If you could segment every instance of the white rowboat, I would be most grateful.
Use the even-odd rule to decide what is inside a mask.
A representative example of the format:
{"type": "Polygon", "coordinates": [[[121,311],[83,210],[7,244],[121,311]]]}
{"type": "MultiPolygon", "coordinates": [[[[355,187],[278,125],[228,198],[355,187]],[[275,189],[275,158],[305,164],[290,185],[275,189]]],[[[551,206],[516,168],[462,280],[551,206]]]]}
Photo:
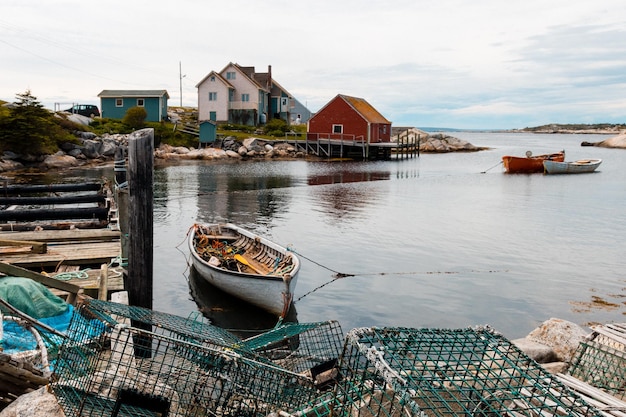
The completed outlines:
{"type": "Polygon", "coordinates": [[[585,173],[589,173],[595,171],[602,161],[601,159],[585,159],[571,162],[560,162],[548,160],[543,160],[544,169],[544,173],[549,174],[564,174],[585,173]]]}
{"type": "Polygon", "coordinates": [[[213,285],[232,295],[268,311],[281,317],[285,317],[291,305],[301,262],[296,255],[279,245],[233,224],[194,224],[189,234],[188,241],[194,267],[203,278],[213,285]]]}

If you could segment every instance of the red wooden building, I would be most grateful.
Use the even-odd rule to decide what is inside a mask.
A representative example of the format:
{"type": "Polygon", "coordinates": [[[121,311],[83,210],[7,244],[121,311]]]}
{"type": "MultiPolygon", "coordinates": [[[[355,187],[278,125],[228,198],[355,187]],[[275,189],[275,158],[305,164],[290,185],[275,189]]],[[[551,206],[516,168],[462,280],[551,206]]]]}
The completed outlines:
{"type": "Polygon", "coordinates": [[[308,140],[331,139],[357,142],[368,145],[369,144],[390,142],[391,132],[391,123],[364,99],[339,94],[315,114],[308,122],[307,136],[308,140]]]}

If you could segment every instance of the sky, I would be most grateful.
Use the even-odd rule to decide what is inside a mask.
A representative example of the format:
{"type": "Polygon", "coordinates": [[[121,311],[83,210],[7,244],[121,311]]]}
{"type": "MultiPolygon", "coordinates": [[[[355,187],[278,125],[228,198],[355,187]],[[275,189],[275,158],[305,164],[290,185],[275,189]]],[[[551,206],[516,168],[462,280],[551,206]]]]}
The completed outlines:
{"type": "Polygon", "coordinates": [[[15,101],[16,95],[29,91],[48,109],[65,109],[75,103],[100,105],[98,95],[102,90],[148,89],[168,91],[170,106],[197,106],[197,83],[213,70],[220,71],[231,62],[265,72],[271,64],[273,78],[307,108],[315,113],[339,93],[365,99],[396,126],[441,127],[464,129],[514,129],[556,123],[565,124],[626,123],[626,0],[321,0],[299,1],[277,0],[176,0],[110,0],[99,2],[68,0],[2,0],[0,7],[0,100],[15,101]]]}

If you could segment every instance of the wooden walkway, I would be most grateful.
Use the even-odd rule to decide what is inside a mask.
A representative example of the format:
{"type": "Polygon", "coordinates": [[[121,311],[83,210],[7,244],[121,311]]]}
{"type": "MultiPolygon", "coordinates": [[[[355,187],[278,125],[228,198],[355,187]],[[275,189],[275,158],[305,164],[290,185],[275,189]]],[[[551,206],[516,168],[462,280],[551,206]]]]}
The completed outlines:
{"type": "Polygon", "coordinates": [[[101,264],[110,262],[121,255],[120,232],[106,229],[89,229],[85,230],[63,230],[32,232],[0,232],[0,260],[15,265],[30,269],[51,272],[63,270],[68,266],[76,266],[80,268],[99,268],[101,264]]]}

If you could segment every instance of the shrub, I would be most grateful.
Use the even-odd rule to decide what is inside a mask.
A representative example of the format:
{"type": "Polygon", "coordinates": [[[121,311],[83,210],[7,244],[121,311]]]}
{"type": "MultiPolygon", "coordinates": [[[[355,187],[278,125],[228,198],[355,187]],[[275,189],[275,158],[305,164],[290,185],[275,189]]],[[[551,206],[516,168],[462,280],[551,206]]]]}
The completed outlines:
{"type": "Polygon", "coordinates": [[[128,109],[122,121],[125,124],[135,129],[142,129],[145,125],[145,121],[147,117],[147,111],[142,107],[133,107],[128,109]]]}

